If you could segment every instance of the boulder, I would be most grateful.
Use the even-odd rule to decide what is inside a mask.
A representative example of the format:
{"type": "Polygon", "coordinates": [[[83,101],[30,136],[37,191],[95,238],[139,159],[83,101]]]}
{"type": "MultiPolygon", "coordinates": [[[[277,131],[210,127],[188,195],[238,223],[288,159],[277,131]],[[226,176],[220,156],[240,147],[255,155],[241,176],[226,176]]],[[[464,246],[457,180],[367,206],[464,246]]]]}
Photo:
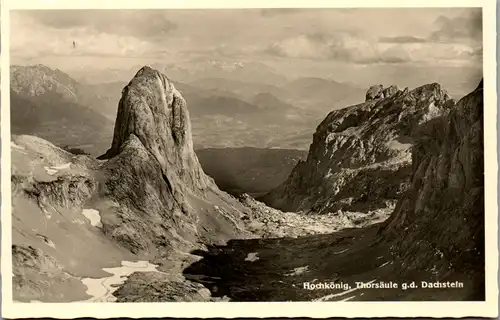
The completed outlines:
{"type": "Polygon", "coordinates": [[[366,101],[377,99],[384,98],[383,87],[383,85],[372,85],[368,90],[366,94],[366,101]]]}
{"type": "Polygon", "coordinates": [[[399,91],[398,87],[394,85],[392,85],[384,89],[383,90],[383,96],[387,98],[395,94],[399,91]]]}

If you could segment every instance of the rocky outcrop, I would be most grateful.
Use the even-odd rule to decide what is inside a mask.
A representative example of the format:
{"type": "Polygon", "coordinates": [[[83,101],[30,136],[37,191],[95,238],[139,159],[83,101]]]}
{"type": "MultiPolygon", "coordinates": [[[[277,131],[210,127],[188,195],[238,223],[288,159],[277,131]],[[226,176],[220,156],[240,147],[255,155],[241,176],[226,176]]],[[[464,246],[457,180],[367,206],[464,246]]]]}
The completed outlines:
{"type": "Polygon", "coordinates": [[[161,175],[173,194],[180,194],[186,187],[193,192],[201,191],[209,187],[216,188],[211,178],[204,174],[194,152],[189,115],[185,100],[166,76],[148,67],[143,67],[123,90],[116,119],[112,146],[100,159],[109,159],[130,148],[132,153],[140,150],[149,158],[151,163],[159,166],[161,175]]]}
{"type": "Polygon", "coordinates": [[[391,85],[383,90],[383,95],[385,98],[389,97],[393,95],[399,91],[398,87],[394,85],[391,85]]]}
{"type": "Polygon", "coordinates": [[[366,97],[366,101],[378,99],[387,98],[393,95],[399,91],[398,87],[394,85],[392,85],[386,88],[385,89],[383,85],[373,85],[367,90],[366,97]]]}
{"type": "MultiPolygon", "coordinates": [[[[424,124],[449,112],[454,102],[439,84],[433,83],[415,89],[394,92],[395,86],[387,89],[392,95],[331,112],[316,129],[306,162],[299,162],[285,182],[262,198],[266,204],[285,211],[308,211],[324,213],[340,210],[367,212],[383,208],[392,208],[398,199],[408,187],[408,178],[411,173],[411,150],[414,138],[424,124]]],[[[369,97],[377,97],[378,93],[373,93],[369,97]]],[[[382,86],[378,86],[378,92],[382,92],[382,86]]]]}
{"type": "MultiPolygon", "coordinates": [[[[484,172],[483,125],[483,91],[481,82],[477,89],[454,105],[442,94],[447,108],[440,114],[429,119],[429,113],[417,113],[417,118],[406,124],[412,135],[411,163],[407,178],[410,185],[400,198],[389,219],[370,227],[352,228],[344,226],[343,230],[323,235],[231,241],[225,246],[211,247],[203,259],[188,267],[184,274],[201,278],[214,295],[227,296],[233,301],[469,301],[485,301],[484,172]],[[370,283],[374,286],[358,287],[349,291],[348,287],[329,290],[327,294],[322,290],[305,290],[296,283],[306,283],[312,279],[355,285],[360,282],[370,283]],[[388,288],[391,283],[417,285],[409,288],[373,289],[379,286],[388,288]],[[257,261],[249,263],[246,257],[251,257],[257,261]]],[[[421,102],[431,99],[436,106],[442,91],[437,85],[427,85],[400,96],[408,100],[416,98],[421,102]]],[[[247,197],[241,200],[254,208],[260,204],[247,197]]],[[[326,214],[331,222],[336,219],[336,215],[326,214]]],[[[302,216],[322,219],[311,214],[302,216]]],[[[272,216],[280,216],[273,209],[272,216]]]]}
{"type": "Polygon", "coordinates": [[[12,262],[15,272],[13,276],[13,290],[16,294],[17,299],[30,301],[36,300],[42,296],[47,296],[50,300],[59,302],[69,298],[81,299],[85,298],[84,289],[84,285],[75,277],[64,271],[61,266],[55,259],[44,254],[40,249],[36,249],[31,246],[24,246],[14,245],[12,248],[12,254],[13,258],[12,262]],[[74,290],[70,291],[66,288],[73,288],[74,290]],[[57,282],[52,280],[57,278],[57,282]]]}
{"type": "Polygon", "coordinates": [[[413,147],[412,158],[411,186],[399,201],[395,210],[380,233],[391,243],[395,255],[403,262],[404,272],[427,269],[444,276],[458,272],[467,274],[470,278],[475,279],[478,290],[478,298],[484,297],[484,213],[484,174],[483,117],[483,87],[482,80],[476,90],[461,99],[448,115],[441,116],[419,126],[417,139],[413,147]]]}
{"type": "Polygon", "coordinates": [[[325,214],[313,214],[305,215],[293,212],[285,212],[269,207],[246,194],[241,194],[239,199],[245,206],[249,208],[251,213],[243,218],[247,229],[262,238],[298,238],[316,234],[330,234],[346,228],[359,228],[380,222],[386,220],[391,212],[387,210],[378,210],[369,214],[353,212],[340,212],[325,214]]]}
{"type": "MultiPolygon", "coordinates": [[[[14,136],[12,147],[13,240],[15,245],[31,246],[59,264],[58,268],[79,278],[101,276],[103,267],[119,266],[121,261],[147,260],[156,263],[160,270],[179,271],[183,261],[191,259],[187,252],[210,243],[224,243],[227,239],[247,236],[240,218],[247,209],[235,199],[218,189],[212,179],[205,175],[193,150],[188,110],[184,100],[167,77],[148,67],[143,67],[123,90],[115,126],[113,142],[108,152],[97,160],[84,155],[73,155],[39,138],[28,136],[14,136]]],[[[20,263],[15,274],[26,275],[18,280],[28,281],[29,277],[20,263]]],[[[37,300],[53,301],[54,297],[41,291],[37,300]]],[[[21,289],[13,294],[20,299],[26,296],[21,289]]]]}
{"type": "Polygon", "coordinates": [[[368,90],[366,94],[366,101],[376,99],[383,98],[384,96],[383,89],[383,85],[372,85],[368,90]]]}

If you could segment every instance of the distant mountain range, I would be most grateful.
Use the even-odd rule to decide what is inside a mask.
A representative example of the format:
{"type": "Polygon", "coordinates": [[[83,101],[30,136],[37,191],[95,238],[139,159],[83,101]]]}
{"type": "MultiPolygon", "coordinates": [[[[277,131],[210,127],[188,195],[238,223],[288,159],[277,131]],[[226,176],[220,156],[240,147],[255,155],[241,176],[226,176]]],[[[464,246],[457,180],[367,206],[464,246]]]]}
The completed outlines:
{"type": "MultiPolygon", "coordinates": [[[[280,84],[286,82],[287,78],[277,72],[277,71],[263,63],[257,62],[226,61],[218,60],[210,60],[198,58],[189,61],[173,63],[151,63],[150,66],[159,70],[165,73],[169,79],[186,83],[194,82],[201,79],[210,78],[220,78],[232,81],[239,81],[243,79],[247,82],[253,82],[271,84],[280,84]]],[[[101,70],[75,70],[71,72],[75,79],[84,84],[96,84],[120,81],[128,81],[141,66],[137,65],[129,68],[121,69],[110,69],[105,72],[101,70]]]]}
{"type": "MultiPolygon", "coordinates": [[[[199,61],[188,71],[181,67],[163,65],[167,75],[186,100],[192,121],[194,140],[197,148],[244,147],[266,147],[270,144],[275,148],[288,148],[295,144],[306,148],[301,141],[293,141],[294,137],[299,136],[305,131],[309,133],[329,111],[347,103],[354,103],[363,99],[364,91],[351,85],[318,78],[303,78],[290,81],[276,74],[274,70],[260,63],[222,63],[215,61],[199,61]],[[281,146],[279,141],[289,141],[281,146]]],[[[54,143],[75,146],[82,146],[95,155],[103,152],[111,137],[120,97],[128,81],[120,80],[89,84],[80,73],[78,78],[85,81],[78,81],[63,71],[39,64],[31,66],[11,66],[12,114],[12,126],[15,133],[37,135],[54,143]]],[[[119,72],[102,72],[103,77],[110,75],[110,81],[120,76],[119,72]]],[[[125,69],[122,73],[132,73],[125,69]]]]}
{"type": "Polygon", "coordinates": [[[11,66],[11,129],[13,134],[26,134],[35,135],[48,140],[59,146],[69,145],[73,147],[81,147],[95,156],[104,151],[111,140],[113,122],[91,107],[101,104],[99,96],[93,94],[89,87],[82,85],[60,70],[54,70],[42,65],[38,65],[30,67],[11,66]]]}

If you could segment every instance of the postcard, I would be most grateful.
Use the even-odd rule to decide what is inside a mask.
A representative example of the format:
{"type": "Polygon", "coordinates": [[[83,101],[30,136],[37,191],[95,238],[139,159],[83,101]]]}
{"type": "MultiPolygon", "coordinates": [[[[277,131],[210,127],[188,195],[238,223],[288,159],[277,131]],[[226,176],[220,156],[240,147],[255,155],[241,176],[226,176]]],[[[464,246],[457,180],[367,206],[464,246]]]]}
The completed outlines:
{"type": "Polygon", "coordinates": [[[2,257],[1,261],[3,318],[276,317],[494,317],[498,316],[498,261],[496,41],[495,1],[279,1],[112,1],[12,0],[2,2],[1,24],[2,257]]]}

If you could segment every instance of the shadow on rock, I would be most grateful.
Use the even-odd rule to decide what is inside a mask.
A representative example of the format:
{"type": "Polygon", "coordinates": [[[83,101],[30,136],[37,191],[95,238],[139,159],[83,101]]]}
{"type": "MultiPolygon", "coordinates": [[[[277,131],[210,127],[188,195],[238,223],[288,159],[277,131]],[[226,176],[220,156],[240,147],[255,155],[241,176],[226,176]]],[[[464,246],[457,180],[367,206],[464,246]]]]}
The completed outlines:
{"type": "Polygon", "coordinates": [[[445,275],[434,275],[430,272],[419,270],[407,272],[393,257],[389,245],[378,237],[379,225],[360,229],[347,229],[333,234],[309,236],[297,238],[234,240],[229,241],[226,246],[212,246],[206,251],[196,250],[191,253],[204,257],[184,270],[184,276],[188,279],[202,284],[210,290],[213,297],[224,297],[234,301],[345,301],[349,300],[374,301],[396,301],[400,300],[415,301],[445,301],[478,300],[473,279],[453,272],[445,275]],[[422,281],[433,284],[450,282],[463,284],[462,288],[424,288],[422,281]],[[405,283],[409,288],[402,288],[405,283]]]}

